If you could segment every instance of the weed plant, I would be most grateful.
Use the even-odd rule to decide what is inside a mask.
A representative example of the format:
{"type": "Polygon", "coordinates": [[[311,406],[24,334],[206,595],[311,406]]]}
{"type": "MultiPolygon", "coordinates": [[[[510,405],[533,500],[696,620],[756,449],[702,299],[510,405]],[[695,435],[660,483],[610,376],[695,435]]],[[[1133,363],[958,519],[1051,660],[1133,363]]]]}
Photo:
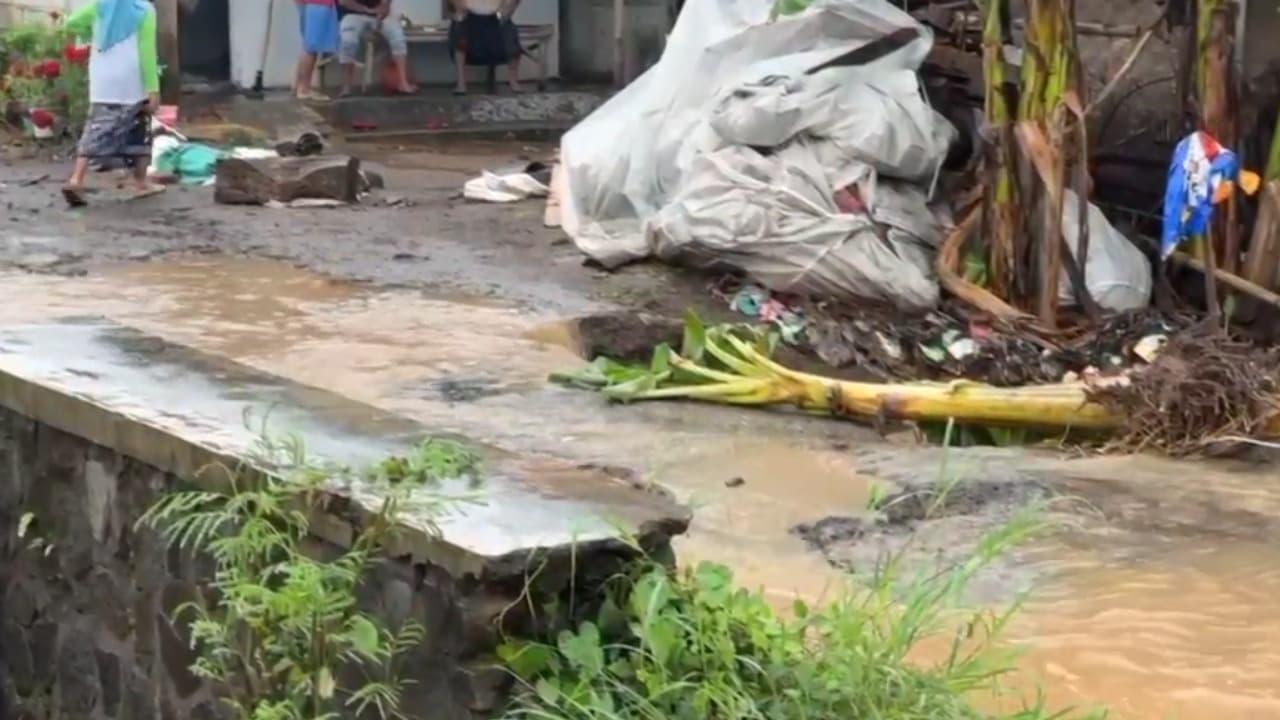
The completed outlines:
{"type": "Polygon", "coordinates": [[[401,703],[407,680],[400,671],[406,653],[424,642],[425,628],[413,620],[391,629],[357,607],[357,590],[396,527],[403,507],[411,501],[420,512],[422,495],[430,496],[428,506],[443,510],[452,502],[437,491],[439,480],[474,475],[479,459],[464,446],[432,438],[404,457],[391,457],[354,479],[378,485],[384,501],[337,559],[320,559],[304,550],[311,515],[326,496],[324,486],[350,471],[309,462],[300,439],[273,440],[264,433],[248,467],[227,473],[228,487],[225,491],[191,490],[165,495],[140,520],[138,525],[156,529],[168,543],[211,557],[215,570],[208,602],[192,602],[177,608],[171,621],[187,628],[198,657],[191,671],[211,683],[238,720],[330,720],[341,717],[386,718],[405,717],[401,703]]]}
{"type": "MultiPolygon", "coordinates": [[[[781,612],[760,593],[737,586],[728,567],[707,563],[677,571],[648,560],[610,582],[597,616],[544,642],[507,642],[499,654],[518,682],[519,691],[506,720],[963,720],[975,719],[1040,720],[1069,717],[1069,713],[1049,714],[1041,698],[1013,713],[992,714],[979,709],[973,701],[1000,693],[1001,680],[1013,667],[1014,654],[997,643],[1018,605],[1001,611],[962,609],[965,590],[977,574],[1040,528],[1038,509],[1033,508],[984,536],[967,560],[942,570],[906,568],[904,547],[866,577],[856,577],[830,601],[813,608],[799,600],[789,612],[781,612]],[[949,647],[940,660],[925,663],[923,648],[949,647]]],[[[955,483],[942,481],[933,496],[931,513],[942,507],[955,483]]]]}

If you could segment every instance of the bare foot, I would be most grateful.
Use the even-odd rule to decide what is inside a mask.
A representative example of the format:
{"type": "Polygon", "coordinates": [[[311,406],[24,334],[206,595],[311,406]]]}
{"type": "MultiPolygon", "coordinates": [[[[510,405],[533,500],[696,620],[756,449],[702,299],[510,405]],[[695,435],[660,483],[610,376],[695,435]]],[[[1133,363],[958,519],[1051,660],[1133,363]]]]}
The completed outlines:
{"type": "Polygon", "coordinates": [[[73,208],[85,207],[88,204],[84,196],[85,192],[84,186],[69,183],[64,185],[61,191],[64,198],[68,205],[73,208]]]}
{"type": "Polygon", "coordinates": [[[416,94],[419,89],[417,86],[410,84],[406,84],[397,88],[397,93],[405,95],[409,95],[416,94]]]}

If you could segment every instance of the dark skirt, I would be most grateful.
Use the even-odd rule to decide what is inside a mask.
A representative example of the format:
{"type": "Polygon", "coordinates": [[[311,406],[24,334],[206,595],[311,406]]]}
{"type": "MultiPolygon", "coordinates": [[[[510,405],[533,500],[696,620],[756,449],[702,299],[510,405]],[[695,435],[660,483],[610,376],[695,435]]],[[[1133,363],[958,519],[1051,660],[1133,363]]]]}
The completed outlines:
{"type": "Polygon", "coordinates": [[[453,21],[450,27],[450,47],[456,52],[465,52],[467,65],[476,66],[489,66],[502,65],[517,59],[521,51],[516,27],[510,19],[499,19],[497,15],[487,15],[468,13],[462,19],[453,21]]]}

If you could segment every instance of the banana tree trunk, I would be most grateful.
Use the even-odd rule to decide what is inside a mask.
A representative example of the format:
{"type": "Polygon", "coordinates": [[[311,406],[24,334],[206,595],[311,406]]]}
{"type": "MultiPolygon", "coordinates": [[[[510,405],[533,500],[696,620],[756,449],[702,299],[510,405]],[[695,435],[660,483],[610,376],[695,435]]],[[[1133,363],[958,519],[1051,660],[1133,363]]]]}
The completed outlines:
{"type": "Polygon", "coordinates": [[[1017,294],[1024,283],[1019,282],[1015,250],[1017,230],[1021,223],[1015,196],[1016,178],[1014,171],[1014,143],[1010,102],[1003,51],[1007,13],[1007,0],[987,0],[983,39],[983,58],[986,87],[985,100],[985,120],[992,134],[986,149],[986,177],[983,210],[983,224],[987,247],[987,274],[990,287],[1000,298],[1010,298],[1017,294]]]}

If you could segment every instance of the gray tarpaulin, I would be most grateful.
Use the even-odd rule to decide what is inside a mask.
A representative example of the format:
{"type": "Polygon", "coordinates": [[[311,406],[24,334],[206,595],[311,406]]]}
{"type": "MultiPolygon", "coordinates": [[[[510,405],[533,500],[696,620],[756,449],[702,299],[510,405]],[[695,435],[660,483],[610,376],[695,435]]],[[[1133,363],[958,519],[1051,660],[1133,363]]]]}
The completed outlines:
{"type": "Polygon", "coordinates": [[[925,198],[955,131],[923,98],[915,73],[933,41],[927,31],[899,9],[882,0],[816,0],[807,11],[768,22],[773,0],[688,0],[659,63],[564,136],[560,153],[566,179],[562,210],[564,227],[584,253],[609,267],[652,256],[697,266],[737,268],[776,290],[883,299],[908,309],[932,306],[939,296],[931,262],[942,232],[925,198]],[[813,70],[877,39],[908,28],[919,37],[862,65],[813,70]],[[868,211],[842,213],[833,200],[837,190],[853,185],[868,211]]]}

